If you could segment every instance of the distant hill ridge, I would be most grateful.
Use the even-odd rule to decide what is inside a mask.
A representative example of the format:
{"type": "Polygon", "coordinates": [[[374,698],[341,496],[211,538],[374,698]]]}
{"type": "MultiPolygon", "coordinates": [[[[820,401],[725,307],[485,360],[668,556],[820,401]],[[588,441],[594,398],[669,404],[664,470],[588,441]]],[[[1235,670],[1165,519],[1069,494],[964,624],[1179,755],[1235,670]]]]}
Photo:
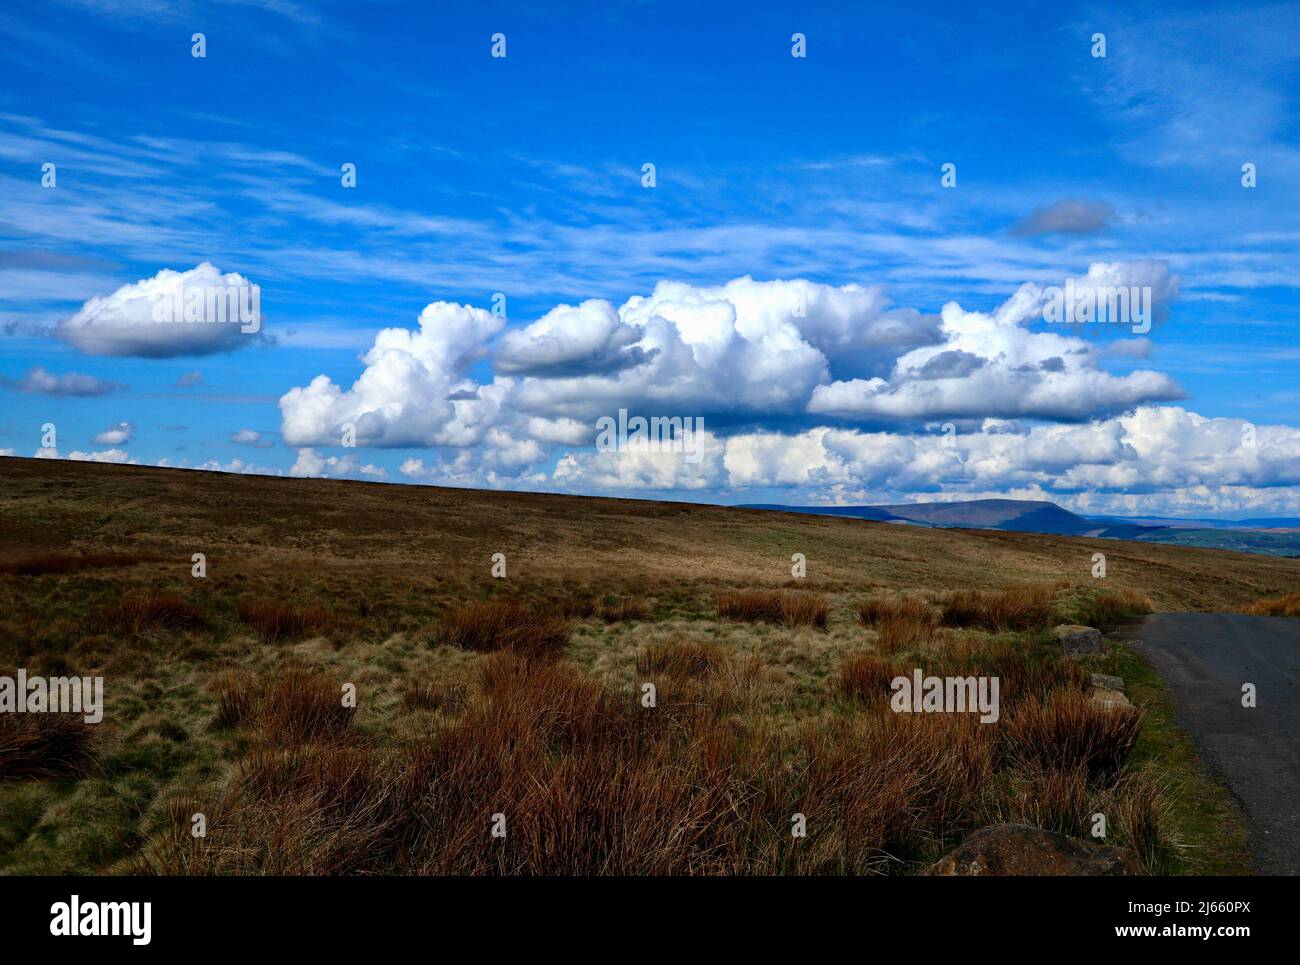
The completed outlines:
{"type": "Polygon", "coordinates": [[[1085,519],[1051,502],[1008,499],[981,499],[979,500],[904,504],[877,506],[789,506],[762,504],[744,507],[813,514],[847,516],[887,522],[891,521],[949,528],[987,528],[1021,532],[1055,533],[1067,535],[1080,535],[1106,529],[1105,525],[1085,519]]]}
{"type": "Polygon", "coordinates": [[[1154,541],[1184,542],[1197,541],[1195,545],[1217,545],[1249,552],[1271,552],[1281,555],[1295,555],[1297,539],[1283,532],[1300,527],[1300,520],[1291,517],[1257,518],[1243,520],[1187,519],[1152,516],[1145,517],[1081,516],[1047,500],[987,499],[864,506],[789,506],[774,504],[753,504],[741,507],[810,514],[844,516],[886,522],[941,528],[963,528],[1154,541]],[[1275,544],[1261,549],[1247,540],[1229,540],[1229,534],[1257,533],[1264,537],[1272,530],[1275,544]],[[1223,539],[1207,535],[1217,531],[1225,532],[1223,539]]]}

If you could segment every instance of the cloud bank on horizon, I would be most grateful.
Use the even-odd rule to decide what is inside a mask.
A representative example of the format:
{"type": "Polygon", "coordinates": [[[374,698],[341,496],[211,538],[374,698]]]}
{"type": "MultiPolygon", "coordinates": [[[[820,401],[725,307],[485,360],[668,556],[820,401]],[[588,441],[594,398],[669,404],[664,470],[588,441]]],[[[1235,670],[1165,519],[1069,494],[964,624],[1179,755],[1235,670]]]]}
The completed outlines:
{"type": "Polygon", "coordinates": [[[858,503],[1001,496],[1055,500],[1075,510],[1119,513],[1292,515],[1300,500],[1300,365],[1294,306],[1300,238],[1288,200],[1300,186],[1300,57],[1275,36],[1297,5],[1245,4],[1213,13],[1026,12],[1023,30],[1051,41],[985,77],[944,24],[979,30],[983,15],[956,6],[921,21],[897,10],[869,21],[874,36],[914,36],[926,53],[882,55],[878,81],[919,91],[913,107],[871,105],[869,127],[847,131],[837,119],[868,96],[845,84],[860,56],[856,27],[808,10],[809,60],[799,64],[779,42],[790,29],[755,13],[723,64],[616,6],[597,34],[646,33],[626,62],[555,60],[583,39],[522,13],[506,63],[475,47],[485,15],[460,12],[429,23],[449,36],[447,68],[426,84],[390,20],[324,8],[265,46],[285,10],[233,8],[210,49],[263,53],[244,79],[216,74],[168,39],[187,14],[157,23],[118,7],[78,6],[67,44],[84,55],[111,34],[120,56],[72,57],[23,1],[0,28],[10,41],[0,54],[24,70],[17,90],[0,101],[0,401],[0,454],[281,474],[735,502],[858,503]],[[597,424],[620,415],[703,421],[690,452],[602,451],[597,424]],[[151,68],[127,65],[130,50],[169,52],[157,68],[175,81],[177,103],[159,125],[146,104],[110,95],[151,68]],[[1118,291],[1135,297],[1122,323],[1051,321],[1060,298],[1100,304],[1118,291]],[[536,115],[544,102],[565,115],[608,118],[580,156],[536,115]],[[235,311],[253,291],[266,311],[255,326],[188,317],[187,291],[235,311]],[[664,103],[632,118],[600,78],[610,73],[655,84],[664,103]],[[298,124],[326,77],[345,78],[333,134],[298,124]],[[31,98],[59,57],[84,84],[52,104],[31,98]],[[1253,54],[1251,71],[1203,49],[1206,30],[1253,54]],[[1034,110],[1064,118],[1047,145],[1021,124],[1034,110]],[[730,138],[665,121],[704,116],[733,118],[730,138]],[[708,91],[662,72],[670,63],[698,71],[708,91]],[[994,93],[1017,89],[1027,101],[999,114],[994,93]],[[1093,29],[1108,30],[1107,58],[1088,56],[1093,29]],[[431,98],[446,107],[436,133],[420,113],[431,98]],[[241,94],[246,113],[230,118],[216,105],[241,94]],[[658,183],[643,184],[642,157],[656,160],[658,183]],[[355,161],[355,189],[338,172],[355,161]]]}

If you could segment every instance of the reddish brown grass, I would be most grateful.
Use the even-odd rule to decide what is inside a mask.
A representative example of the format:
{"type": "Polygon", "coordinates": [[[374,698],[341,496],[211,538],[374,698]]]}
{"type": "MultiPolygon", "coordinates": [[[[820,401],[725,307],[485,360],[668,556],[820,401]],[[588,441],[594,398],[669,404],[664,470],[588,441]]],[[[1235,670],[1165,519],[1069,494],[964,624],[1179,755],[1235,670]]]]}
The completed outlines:
{"type": "Polygon", "coordinates": [[[843,693],[852,698],[869,702],[888,697],[891,693],[891,681],[901,674],[889,659],[871,653],[863,653],[849,658],[840,667],[840,688],[843,693]]]}
{"type": "Polygon", "coordinates": [[[599,610],[600,617],[607,623],[637,621],[650,621],[652,617],[652,610],[648,603],[642,599],[629,598],[621,600],[617,603],[604,605],[599,610]]]}
{"type": "Polygon", "coordinates": [[[129,634],[134,635],[150,629],[187,630],[202,626],[205,621],[203,610],[172,593],[154,593],[124,597],[118,602],[100,609],[91,619],[91,627],[95,632],[129,634]]]}
{"type": "Polygon", "coordinates": [[[507,601],[501,602],[473,603],[453,612],[443,623],[435,639],[435,643],[480,652],[503,650],[528,657],[555,657],[567,646],[573,627],[568,619],[545,612],[525,603],[507,601]]]}
{"type": "Polygon", "coordinates": [[[38,713],[18,714],[0,712],[0,781],[35,780],[53,780],[84,777],[94,771],[93,727],[80,715],[60,713],[38,713]]]}
{"type": "Polygon", "coordinates": [[[1138,709],[1105,708],[1091,700],[1088,694],[1080,692],[1057,693],[1044,702],[1025,701],[1007,715],[1005,733],[1007,753],[1017,762],[1032,769],[1058,768],[1067,763],[1085,768],[1091,778],[1110,778],[1119,772],[1135,743],[1144,719],[1144,713],[1138,709]]]}
{"type": "Polygon", "coordinates": [[[290,666],[274,676],[262,694],[259,725],[267,737],[281,743],[302,743],[339,740],[350,728],[356,708],[344,706],[342,683],[321,673],[290,666]]]}
{"type": "Polygon", "coordinates": [[[825,725],[805,735],[808,764],[798,808],[812,826],[834,829],[820,849],[810,849],[801,870],[807,873],[869,873],[886,871],[908,858],[930,857],[941,842],[968,825],[973,810],[992,785],[997,763],[996,732],[968,715],[915,715],[886,713],[878,717],[860,715],[825,725]]]}
{"type": "Polygon", "coordinates": [[[218,708],[212,725],[219,729],[236,728],[252,724],[255,719],[260,697],[254,677],[250,673],[226,672],[215,677],[208,686],[217,698],[218,708]]]}
{"type": "MultiPolygon", "coordinates": [[[[258,743],[244,759],[228,797],[212,810],[206,842],[178,835],[147,850],[144,867],[153,872],[319,874],[603,874],[882,873],[928,861],[988,816],[990,802],[1030,791],[1043,797],[1036,820],[1060,827],[1076,822],[1084,799],[1077,775],[1120,761],[1128,745],[1096,717],[1050,703],[1036,716],[1018,718],[1021,752],[1000,726],[983,725],[972,715],[871,713],[821,716],[790,727],[756,723],[731,714],[723,694],[747,662],[735,656],[679,644],[644,652],[640,668],[661,674],[658,706],[644,708],[633,691],[605,687],[568,663],[493,653],[481,667],[480,691],[456,717],[438,721],[431,735],[386,750],[361,742],[343,742],[326,726],[320,745],[258,743]],[[1007,786],[1005,762],[1023,759],[1029,778],[1007,786]],[[807,839],[792,838],[790,820],[796,812],[807,817],[807,839]],[[505,818],[505,838],[491,835],[496,814],[505,818]],[[1061,763],[1059,775],[1041,763],[1048,758],[1061,763]]],[[[312,693],[317,685],[287,678],[274,692],[312,693]]],[[[263,724],[268,732],[286,727],[277,718],[263,724]]],[[[335,698],[321,689],[319,703],[335,698]]]]}
{"type": "Polygon", "coordinates": [[[950,627],[971,628],[995,632],[1040,630],[1050,625],[1054,618],[1055,587],[1050,584],[1027,584],[998,590],[963,589],[948,594],[940,601],[942,625],[950,627]]]}
{"type": "Polygon", "coordinates": [[[1076,663],[1016,640],[983,640],[967,638],[949,642],[947,647],[937,655],[934,673],[940,676],[995,676],[999,678],[999,699],[1002,705],[1008,707],[1023,701],[1042,701],[1056,693],[1085,695],[1087,688],[1087,673],[1076,663]]]}
{"type": "Polygon", "coordinates": [[[779,591],[743,591],[717,594],[716,603],[719,617],[735,621],[764,622],[784,625],[788,627],[808,626],[818,629],[825,629],[829,619],[829,606],[821,596],[809,592],[779,591]]]}
{"type": "Polygon", "coordinates": [[[464,685],[425,680],[410,682],[403,692],[402,698],[403,706],[409,709],[430,710],[455,713],[464,709],[468,699],[468,691],[464,685]]]}
{"type": "Polygon", "coordinates": [[[1138,616],[1152,612],[1154,608],[1152,601],[1142,593],[1126,588],[1115,590],[1106,590],[1088,597],[1082,604],[1081,620],[1086,625],[1098,627],[1111,627],[1128,621],[1138,616]]]}
{"type": "Polygon", "coordinates": [[[256,632],[264,642],[277,642],[325,632],[340,625],[340,621],[333,612],[319,605],[297,606],[277,600],[241,600],[237,609],[239,620],[256,632]]]}
{"type": "Polygon", "coordinates": [[[638,674],[643,677],[660,675],[699,678],[707,677],[723,667],[727,659],[726,651],[718,645],[683,642],[668,643],[651,645],[637,655],[636,666],[638,674]]]}
{"type": "Polygon", "coordinates": [[[599,608],[598,602],[592,594],[582,594],[563,599],[555,607],[555,611],[558,615],[570,620],[579,620],[592,618],[597,615],[599,608]]]}
{"type": "Polygon", "coordinates": [[[1002,803],[1002,810],[987,817],[988,823],[1014,822],[1079,837],[1088,836],[1092,816],[1096,809],[1089,789],[1087,769],[1076,765],[1033,770],[1013,780],[1010,792],[1002,803]]]}
{"type": "Polygon", "coordinates": [[[213,724],[219,728],[255,726],[265,740],[278,747],[317,742],[336,742],[347,736],[356,708],[344,706],[342,682],[316,671],[291,664],[262,681],[247,673],[229,673],[218,676],[209,687],[217,694],[218,708],[213,724]]]}
{"type": "Polygon", "coordinates": [[[875,628],[878,633],[878,647],[883,653],[894,653],[906,649],[919,647],[934,639],[938,622],[936,614],[923,600],[909,596],[871,598],[858,606],[858,619],[866,626],[875,628]]]}

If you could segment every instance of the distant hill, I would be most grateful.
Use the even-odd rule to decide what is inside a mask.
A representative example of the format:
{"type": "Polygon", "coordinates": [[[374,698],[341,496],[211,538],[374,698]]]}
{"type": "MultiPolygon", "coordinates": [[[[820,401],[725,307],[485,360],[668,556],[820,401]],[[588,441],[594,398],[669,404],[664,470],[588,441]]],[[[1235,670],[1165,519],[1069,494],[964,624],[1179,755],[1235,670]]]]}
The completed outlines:
{"type": "Polygon", "coordinates": [[[737,508],[766,510],[820,515],[852,517],[877,521],[916,522],[916,521],[896,516],[881,507],[861,506],[790,506],[778,504],[746,504],[737,508]]]}
{"type": "Polygon", "coordinates": [[[984,499],[967,501],[921,503],[878,506],[788,506],[761,504],[743,507],[822,515],[848,516],[879,521],[907,523],[942,528],[979,528],[1070,535],[1096,534],[1105,527],[1075,514],[1051,502],[1007,499],[984,499]]]}
{"type": "Polygon", "coordinates": [[[1080,516],[1049,501],[1002,499],[975,500],[868,506],[786,506],[766,503],[742,507],[800,513],[847,517],[935,528],[993,529],[1002,531],[1105,538],[1224,549],[1300,559],[1300,519],[1284,517],[1226,520],[1158,517],[1080,516]]]}
{"type": "Polygon", "coordinates": [[[1128,525],[1207,529],[1293,529],[1300,528],[1300,517],[1265,517],[1236,520],[1207,518],[1193,518],[1146,516],[1129,517],[1111,516],[1089,516],[1090,520],[1118,525],[1128,525]]]}
{"type": "Polygon", "coordinates": [[[926,523],[937,527],[988,528],[1019,532],[1033,532],[1072,535],[1080,535],[1098,530],[1099,526],[1051,502],[1007,499],[982,499],[969,501],[907,504],[878,507],[897,517],[926,523]]]}
{"type": "Polygon", "coordinates": [[[1265,518],[1254,518],[1235,521],[1234,525],[1241,528],[1258,529],[1284,528],[1289,529],[1300,528],[1300,517],[1269,517],[1265,518]]]}

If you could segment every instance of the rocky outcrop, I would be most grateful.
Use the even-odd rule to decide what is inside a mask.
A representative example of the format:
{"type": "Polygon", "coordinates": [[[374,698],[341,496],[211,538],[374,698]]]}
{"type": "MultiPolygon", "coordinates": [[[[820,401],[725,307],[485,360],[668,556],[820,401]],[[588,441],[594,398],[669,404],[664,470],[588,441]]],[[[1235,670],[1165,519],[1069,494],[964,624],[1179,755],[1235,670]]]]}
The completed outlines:
{"type": "Polygon", "coordinates": [[[1040,876],[1063,875],[1093,876],[1142,874],[1141,866],[1132,852],[1116,847],[1095,844],[1025,825],[999,824],[972,833],[957,847],[922,873],[934,876],[1040,876]]]}

